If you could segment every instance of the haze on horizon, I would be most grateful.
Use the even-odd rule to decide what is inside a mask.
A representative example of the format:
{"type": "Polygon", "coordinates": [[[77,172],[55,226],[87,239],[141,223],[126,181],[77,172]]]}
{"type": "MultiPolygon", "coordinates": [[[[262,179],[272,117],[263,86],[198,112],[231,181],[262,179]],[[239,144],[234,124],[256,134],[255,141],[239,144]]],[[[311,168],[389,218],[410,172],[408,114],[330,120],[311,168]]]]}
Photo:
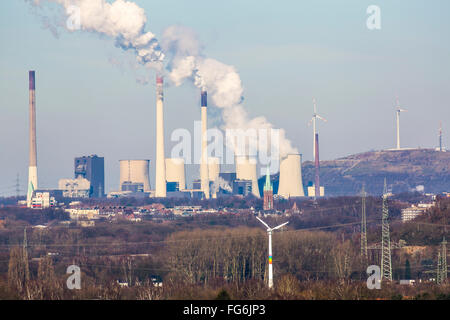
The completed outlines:
{"type": "MultiPolygon", "coordinates": [[[[236,68],[244,85],[245,106],[251,117],[264,116],[278,128],[284,128],[288,137],[303,155],[303,161],[312,159],[312,129],[307,124],[312,115],[312,98],[316,97],[319,114],[328,119],[327,123],[319,123],[321,159],[326,160],[375,149],[395,147],[395,99],[398,94],[401,106],[409,111],[401,114],[401,140],[404,147],[433,148],[437,146],[439,121],[443,122],[444,146],[449,146],[450,94],[450,20],[450,2],[445,0],[379,1],[283,1],[275,3],[268,1],[240,1],[214,2],[203,0],[188,2],[172,0],[135,1],[146,10],[148,27],[159,37],[169,25],[180,24],[195,30],[206,54],[236,68]],[[366,26],[366,9],[371,3],[381,7],[381,30],[368,30],[366,26]]],[[[0,37],[3,43],[0,62],[0,196],[15,194],[15,179],[18,172],[23,195],[26,183],[28,160],[28,70],[36,70],[37,143],[39,187],[55,189],[59,178],[73,178],[73,157],[94,154],[105,157],[105,175],[106,191],[117,189],[119,181],[119,159],[151,158],[151,183],[154,188],[155,130],[155,108],[154,71],[150,74],[143,68],[135,65],[132,55],[115,47],[112,39],[88,33],[60,31],[57,38],[44,27],[25,1],[9,1],[0,3],[0,37]],[[136,83],[136,76],[149,76],[151,82],[147,85],[136,83]]],[[[200,120],[199,91],[194,86],[186,84],[177,88],[172,86],[165,89],[165,117],[166,157],[170,156],[170,133],[178,127],[193,131],[194,121],[200,120]]],[[[217,125],[217,117],[210,115],[210,125],[217,125]]]]}

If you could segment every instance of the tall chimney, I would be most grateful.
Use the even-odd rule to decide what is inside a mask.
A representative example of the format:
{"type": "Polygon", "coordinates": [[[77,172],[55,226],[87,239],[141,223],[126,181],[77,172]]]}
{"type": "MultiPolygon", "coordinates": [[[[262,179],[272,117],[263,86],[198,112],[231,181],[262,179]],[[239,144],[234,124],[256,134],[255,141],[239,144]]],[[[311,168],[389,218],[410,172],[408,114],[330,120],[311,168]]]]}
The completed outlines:
{"type": "Polygon", "coordinates": [[[37,175],[37,166],[36,131],[36,122],[35,89],[35,71],[29,71],[29,166],[28,181],[27,204],[30,208],[31,204],[31,199],[33,195],[33,191],[38,188],[37,175]]]}
{"type": "Polygon", "coordinates": [[[209,185],[208,164],[207,141],[207,92],[202,89],[201,96],[201,136],[202,134],[201,143],[201,152],[200,167],[200,171],[201,189],[203,192],[206,199],[209,199],[210,195],[209,185]]]}
{"type": "Polygon", "coordinates": [[[163,103],[163,80],[162,76],[157,75],[156,80],[156,165],[155,197],[166,197],[166,182],[165,163],[164,140],[164,126],[163,103]]]}
{"type": "Polygon", "coordinates": [[[320,197],[320,188],[319,169],[319,138],[317,132],[315,135],[315,197],[320,197]]]}

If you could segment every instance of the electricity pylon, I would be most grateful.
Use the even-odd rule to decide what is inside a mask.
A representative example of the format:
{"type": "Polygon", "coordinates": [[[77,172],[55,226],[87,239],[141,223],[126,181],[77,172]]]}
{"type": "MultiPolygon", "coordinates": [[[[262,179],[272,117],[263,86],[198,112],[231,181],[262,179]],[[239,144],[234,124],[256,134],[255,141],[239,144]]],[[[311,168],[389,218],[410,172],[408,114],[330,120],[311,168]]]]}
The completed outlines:
{"type": "Polygon", "coordinates": [[[436,275],[436,283],[439,285],[446,281],[447,277],[447,271],[448,273],[447,266],[447,257],[446,246],[447,242],[444,236],[442,243],[441,241],[441,247],[439,252],[438,250],[438,257],[436,275]]]}
{"type": "Polygon", "coordinates": [[[386,178],[384,181],[383,199],[382,210],[382,248],[381,269],[381,273],[382,279],[392,281],[392,269],[391,256],[390,237],[389,220],[388,222],[389,214],[387,203],[387,189],[386,178]]]}
{"type": "Polygon", "coordinates": [[[366,194],[364,185],[363,184],[362,191],[362,208],[361,229],[361,254],[362,262],[366,265],[368,261],[367,242],[367,235],[366,214],[366,194]]]}
{"type": "Polygon", "coordinates": [[[24,229],[24,235],[23,246],[22,255],[23,263],[25,274],[25,281],[28,281],[30,276],[29,275],[28,255],[27,241],[27,237],[26,226],[24,229]]]}
{"type": "Polygon", "coordinates": [[[446,246],[447,242],[444,236],[442,243],[441,241],[441,248],[442,252],[440,254],[440,283],[446,282],[448,270],[447,267],[447,252],[446,246]]]}

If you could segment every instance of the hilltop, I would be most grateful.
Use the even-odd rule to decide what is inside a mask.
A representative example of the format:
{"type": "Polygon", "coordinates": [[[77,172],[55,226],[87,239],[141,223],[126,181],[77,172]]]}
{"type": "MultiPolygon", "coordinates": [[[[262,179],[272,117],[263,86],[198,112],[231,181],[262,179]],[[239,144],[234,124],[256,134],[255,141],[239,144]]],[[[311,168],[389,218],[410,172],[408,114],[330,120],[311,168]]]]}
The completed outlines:
{"type": "MultiPolygon", "coordinates": [[[[380,194],[383,189],[383,180],[387,179],[388,186],[393,193],[397,193],[410,191],[419,185],[423,185],[426,193],[436,193],[450,191],[450,152],[441,152],[430,149],[406,149],[404,150],[393,150],[373,151],[352,155],[334,160],[320,161],[320,171],[321,185],[325,186],[326,195],[331,196],[347,195],[359,193],[364,182],[366,186],[366,191],[372,194],[380,194]]],[[[314,179],[314,164],[311,160],[302,164],[304,186],[314,179]]]]}

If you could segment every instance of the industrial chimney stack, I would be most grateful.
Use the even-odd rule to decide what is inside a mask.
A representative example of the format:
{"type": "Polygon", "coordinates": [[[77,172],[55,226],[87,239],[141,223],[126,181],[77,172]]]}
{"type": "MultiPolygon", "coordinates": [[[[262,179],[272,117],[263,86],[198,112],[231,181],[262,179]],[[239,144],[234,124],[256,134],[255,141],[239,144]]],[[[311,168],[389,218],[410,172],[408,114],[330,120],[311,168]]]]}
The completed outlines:
{"type": "Polygon", "coordinates": [[[163,78],[157,74],[156,81],[156,165],[155,197],[166,197],[166,181],[165,162],[164,139],[164,125],[163,102],[163,78]]]}
{"type": "Polygon", "coordinates": [[[36,117],[35,94],[35,71],[29,71],[29,164],[28,183],[27,204],[30,208],[31,204],[31,199],[33,195],[33,191],[37,189],[38,185],[37,176],[37,160],[36,137],[36,117]]]}
{"type": "Polygon", "coordinates": [[[202,137],[201,144],[201,149],[200,170],[201,190],[202,190],[206,199],[209,199],[210,193],[209,187],[208,166],[207,140],[207,92],[202,90],[201,95],[201,133],[202,137]]]}

